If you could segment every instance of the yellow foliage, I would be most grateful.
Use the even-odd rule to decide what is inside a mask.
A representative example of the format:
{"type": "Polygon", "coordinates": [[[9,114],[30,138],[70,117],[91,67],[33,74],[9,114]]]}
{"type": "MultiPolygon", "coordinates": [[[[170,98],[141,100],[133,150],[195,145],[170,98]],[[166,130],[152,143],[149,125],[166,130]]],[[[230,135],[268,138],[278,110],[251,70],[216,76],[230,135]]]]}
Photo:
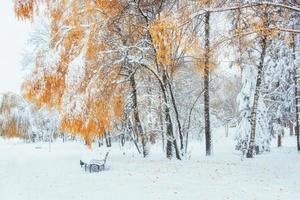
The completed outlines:
{"type": "Polygon", "coordinates": [[[93,0],[94,4],[95,2],[95,7],[101,10],[107,14],[107,15],[112,16],[113,16],[120,12],[122,8],[122,6],[118,0],[112,0],[108,1],[106,0],[93,0]]]}
{"type": "Polygon", "coordinates": [[[74,28],[70,31],[68,33],[65,38],[64,42],[64,46],[66,50],[72,49],[70,48],[73,46],[78,46],[83,38],[84,36],[84,30],[82,28],[78,27],[77,27],[75,28],[74,28]]]}
{"type": "Polygon", "coordinates": [[[124,109],[123,106],[124,102],[123,104],[123,96],[121,95],[116,95],[114,99],[114,107],[113,105],[115,115],[117,119],[121,119],[121,118],[123,114],[124,109]]]}
{"type": "Polygon", "coordinates": [[[110,45],[108,41],[100,40],[101,34],[109,34],[109,26],[113,26],[110,22],[103,25],[102,21],[119,13],[123,7],[119,0],[86,0],[66,1],[68,0],[55,1],[45,0],[46,4],[46,9],[51,20],[51,47],[59,52],[59,60],[51,66],[45,66],[43,55],[37,57],[36,62],[36,68],[33,72],[31,78],[24,82],[23,87],[24,96],[29,100],[39,106],[45,105],[52,108],[57,108],[62,114],[61,131],[68,132],[72,134],[80,134],[86,141],[90,145],[94,137],[103,135],[105,131],[111,131],[112,127],[111,123],[116,119],[120,119],[124,113],[123,104],[123,97],[120,93],[116,81],[119,78],[120,64],[112,64],[108,66],[102,66],[108,61],[114,59],[115,54],[101,54],[101,52],[106,50],[110,45]],[[66,82],[68,77],[68,71],[73,60],[83,54],[84,71],[78,82],[76,87],[66,82]],[[64,104],[75,104],[77,98],[82,98],[79,100],[85,103],[81,113],[64,109],[64,104]],[[50,72],[43,69],[48,67],[51,68],[50,72]]]}
{"type": "Polygon", "coordinates": [[[173,64],[173,58],[174,48],[176,48],[176,35],[174,38],[174,34],[176,34],[176,27],[175,22],[168,19],[157,19],[156,21],[150,24],[149,29],[153,42],[154,48],[156,48],[157,56],[157,60],[160,64],[164,65],[169,66],[173,64]]]}
{"type": "Polygon", "coordinates": [[[18,2],[21,0],[15,0],[14,8],[16,16],[20,19],[27,20],[32,20],[33,16],[34,8],[34,0],[27,0],[27,2],[18,2]]]}

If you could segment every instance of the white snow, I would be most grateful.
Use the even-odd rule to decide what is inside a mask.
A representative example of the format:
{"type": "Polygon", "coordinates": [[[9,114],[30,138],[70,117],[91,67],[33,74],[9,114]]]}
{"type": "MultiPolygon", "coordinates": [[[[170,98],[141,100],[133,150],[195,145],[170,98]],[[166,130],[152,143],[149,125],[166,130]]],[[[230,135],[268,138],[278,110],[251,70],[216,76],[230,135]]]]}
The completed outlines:
{"type": "MultiPolygon", "coordinates": [[[[99,173],[85,173],[78,163],[80,159],[88,160],[93,158],[102,159],[108,149],[95,147],[91,151],[79,142],[56,142],[52,144],[51,152],[49,152],[47,143],[27,144],[15,139],[7,140],[0,139],[0,200],[54,200],[58,199],[69,200],[90,200],[103,199],[124,200],[128,199],[133,200],[203,200],[207,199],[214,200],[225,199],[242,200],[267,199],[291,200],[300,198],[300,154],[296,151],[295,138],[287,135],[283,138],[283,147],[279,148],[273,146],[270,153],[265,153],[252,159],[241,159],[239,153],[233,150],[235,143],[231,137],[227,138],[223,137],[225,133],[224,129],[214,130],[214,154],[211,158],[204,155],[204,143],[196,140],[192,141],[190,158],[182,161],[167,160],[162,153],[160,145],[152,149],[149,157],[145,159],[138,155],[133,145],[127,142],[125,148],[121,149],[118,143],[114,143],[107,164],[109,169],[99,173]]],[[[233,133],[234,129],[229,131],[233,133]]]]}

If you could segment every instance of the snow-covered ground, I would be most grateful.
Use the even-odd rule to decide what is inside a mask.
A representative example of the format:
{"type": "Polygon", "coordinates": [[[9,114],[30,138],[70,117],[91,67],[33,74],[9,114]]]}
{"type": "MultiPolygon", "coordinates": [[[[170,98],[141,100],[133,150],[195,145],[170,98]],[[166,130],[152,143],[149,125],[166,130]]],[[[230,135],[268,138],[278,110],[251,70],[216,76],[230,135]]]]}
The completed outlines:
{"type": "Polygon", "coordinates": [[[111,200],[178,200],[203,200],[236,199],[291,200],[300,199],[300,155],[296,150],[294,137],[286,136],[283,140],[283,147],[279,148],[272,147],[272,152],[257,156],[253,159],[241,159],[240,155],[233,150],[234,142],[230,137],[215,136],[214,143],[214,154],[211,158],[204,156],[204,142],[192,141],[190,158],[182,161],[170,160],[165,159],[160,147],[152,149],[151,154],[147,159],[141,158],[131,144],[127,143],[126,149],[121,150],[118,144],[114,144],[108,159],[108,169],[100,173],[85,173],[78,163],[80,159],[88,160],[92,158],[102,159],[107,150],[96,148],[90,150],[80,143],[63,143],[57,142],[53,144],[49,153],[48,144],[26,144],[17,140],[6,140],[0,139],[0,200],[94,200],[98,199],[111,200]]]}

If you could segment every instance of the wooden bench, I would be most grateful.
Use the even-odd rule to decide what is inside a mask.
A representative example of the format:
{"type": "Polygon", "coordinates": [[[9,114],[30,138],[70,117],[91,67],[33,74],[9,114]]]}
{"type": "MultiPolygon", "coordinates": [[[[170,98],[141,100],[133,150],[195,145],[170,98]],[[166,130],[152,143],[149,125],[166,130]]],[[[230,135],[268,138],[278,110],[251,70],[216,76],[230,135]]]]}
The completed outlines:
{"type": "Polygon", "coordinates": [[[84,164],[85,171],[89,171],[90,173],[94,172],[98,172],[103,171],[105,170],[105,166],[109,153],[110,152],[107,152],[103,160],[97,160],[95,159],[91,160],[89,164],[85,163],[81,160],[80,161],[81,168],[84,164]]]}

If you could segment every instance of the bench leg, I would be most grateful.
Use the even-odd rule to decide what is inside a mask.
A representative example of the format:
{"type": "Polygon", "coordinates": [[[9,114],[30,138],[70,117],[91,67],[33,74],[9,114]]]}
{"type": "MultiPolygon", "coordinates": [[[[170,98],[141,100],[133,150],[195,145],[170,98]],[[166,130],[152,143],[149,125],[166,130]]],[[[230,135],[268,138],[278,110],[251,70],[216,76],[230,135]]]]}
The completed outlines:
{"type": "Polygon", "coordinates": [[[101,167],[101,171],[104,171],[104,165],[99,166],[101,167]]]}

